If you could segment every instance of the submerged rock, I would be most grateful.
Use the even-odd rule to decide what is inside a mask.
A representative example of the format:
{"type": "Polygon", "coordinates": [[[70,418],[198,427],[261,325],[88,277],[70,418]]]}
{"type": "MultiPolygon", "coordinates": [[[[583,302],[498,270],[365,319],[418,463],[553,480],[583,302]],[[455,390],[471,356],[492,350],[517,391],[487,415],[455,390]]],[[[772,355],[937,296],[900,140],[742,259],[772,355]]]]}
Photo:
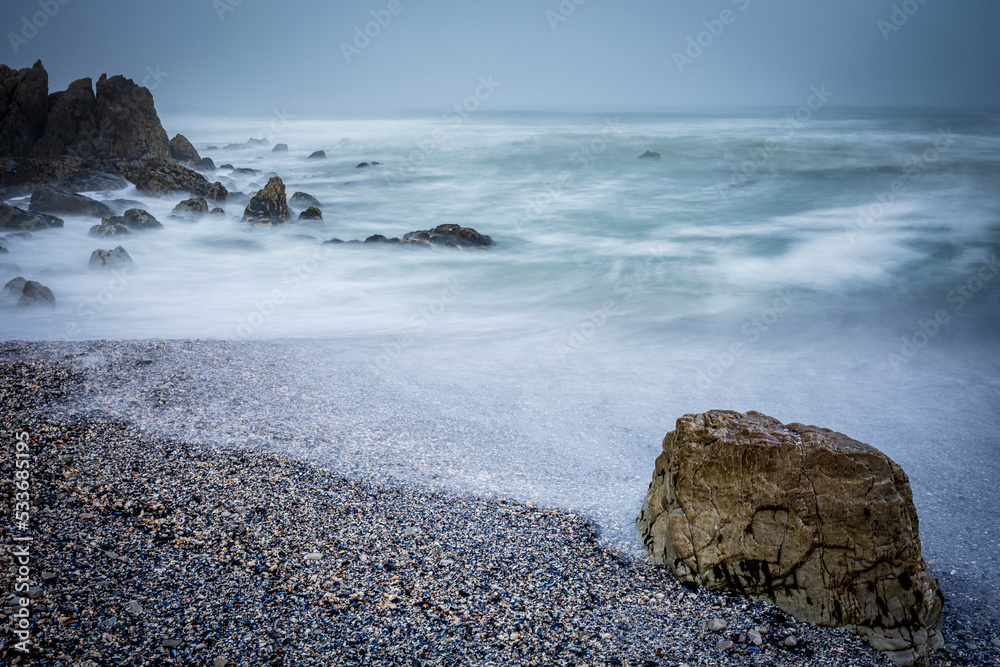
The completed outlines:
{"type": "Polygon", "coordinates": [[[92,227],[88,233],[92,236],[105,237],[130,234],[134,231],[142,231],[150,229],[162,228],[162,224],[153,216],[143,209],[129,209],[121,216],[114,216],[103,219],[101,224],[92,227]]]}
{"type": "Polygon", "coordinates": [[[828,429],[781,422],[755,412],[714,411],[678,418],[675,430],[667,434],[636,526],[652,561],[669,567],[680,582],[768,599],[793,616],[816,625],[851,627],[900,665],[927,664],[930,653],[941,645],[941,594],[922,557],[918,521],[907,476],[900,467],[875,448],[828,429]]]}
{"type": "Polygon", "coordinates": [[[27,281],[23,276],[18,276],[5,283],[3,290],[3,295],[4,299],[11,303],[15,303],[20,299],[27,281]]]}
{"type": "Polygon", "coordinates": [[[227,188],[220,182],[217,181],[213,183],[200,183],[194,186],[191,191],[191,197],[203,197],[207,199],[219,202],[225,202],[230,194],[227,188]]]}
{"type": "Polygon", "coordinates": [[[28,280],[24,283],[22,289],[20,297],[17,303],[17,308],[25,308],[42,306],[55,307],[55,298],[53,292],[47,287],[35,281],[28,280]]]}
{"type": "Polygon", "coordinates": [[[191,218],[203,216],[208,213],[209,209],[207,201],[204,197],[197,197],[184,200],[177,204],[172,212],[175,215],[191,218]]]}
{"type": "Polygon", "coordinates": [[[292,207],[304,209],[310,207],[320,207],[321,203],[314,197],[304,192],[295,192],[288,200],[288,204],[292,207]]]}
{"type": "Polygon", "coordinates": [[[208,157],[204,157],[197,161],[194,166],[199,169],[206,171],[215,171],[216,167],[214,161],[208,157]]]}
{"type": "Polygon", "coordinates": [[[122,177],[94,169],[85,169],[78,172],[70,174],[59,182],[58,186],[74,192],[87,192],[117,190],[128,188],[128,182],[122,177]]]}
{"type": "Polygon", "coordinates": [[[355,168],[367,168],[371,166],[368,162],[362,162],[358,164],[355,168]]]}
{"type": "Polygon", "coordinates": [[[643,160],[648,160],[661,161],[661,155],[657,152],[647,150],[637,158],[643,160]]]}
{"type": "Polygon", "coordinates": [[[309,208],[299,214],[299,219],[312,220],[322,220],[322,213],[320,209],[314,206],[310,206],[309,208]]]}
{"type": "Polygon", "coordinates": [[[29,231],[50,228],[63,227],[64,223],[60,218],[43,213],[33,212],[27,212],[15,207],[0,203],[0,229],[7,229],[29,231]]]}
{"type": "Polygon", "coordinates": [[[318,150],[313,152],[313,153],[309,155],[309,159],[325,158],[326,156],[326,152],[322,150],[318,150]]]}
{"type": "Polygon", "coordinates": [[[402,238],[403,243],[419,243],[457,247],[491,247],[494,243],[491,237],[478,233],[475,229],[462,227],[454,224],[444,224],[429,230],[416,231],[405,234],[402,238]]]}
{"type": "Polygon", "coordinates": [[[272,152],[284,152],[288,151],[288,145],[284,143],[280,143],[273,146],[272,152]]]}
{"type": "Polygon", "coordinates": [[[32,194],[29,207],[29,211],[56,214],[79,215],[103,218],[114,214],[111,208],[104,204],[91,198],[58,188],[43,185],[35,188],[32,194]]]}
{"type": "Polygon", "coordinates": [[[176,161],[192,163],[197,163],[202,159],[198,152],[188,139],[181,134],[177,134],[169,141],[170,157],[176,161]]]}
{"type": "Polygon", "coordinates": [[[290,215],[286,197],[285,186],[280,177],[275,176],[270,179],[265,187],[259,190],[245,209],[243,222],[269,223],[281,223],[287,221],[290,215]]]}
{"type": "Polygon", "coordinates": [[[90,270],[115,270],[130,269],[134,267],[133,261],[125,249],[120,245],[111,250],[104,250],[98,249],[93,251],[89,263],[90,270]]]}

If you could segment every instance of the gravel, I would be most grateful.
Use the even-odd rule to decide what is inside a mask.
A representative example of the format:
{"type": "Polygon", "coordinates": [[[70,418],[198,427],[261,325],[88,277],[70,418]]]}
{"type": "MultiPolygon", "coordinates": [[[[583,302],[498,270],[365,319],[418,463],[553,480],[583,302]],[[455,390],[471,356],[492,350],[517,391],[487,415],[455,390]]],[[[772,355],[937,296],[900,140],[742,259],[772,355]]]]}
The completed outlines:
{"type": "MultiPolygon", "coordinates": [[[[682,588],[663,569],[608,547],[592,519],[570,512],[497,498],[451,493],[419,484],[327,469],[309,461],[244,443],[200,443],[151,435],[146,424],[127,422],[82,409],[81,396],[118,390],[78,360],[80,346],[18,344],[0,352],[0,451],[4,451],[0,519],[10,526],[14,435],[24,429],[32,433],[32,566],[32,652],[15,652],[13,634],[6,627],[0,645],[4,664],[190,665],[513,665],[890,665],[887,660],[850,631],[809,627],[763,602],[682,588]]],[[[938,664],[994,664],[1000,655],[987,628],[973,625],[948,609],[947,647],[938,664]]],[[[2,589],[13,592],[12,568],[4,566],[2,589]]],[[[104,343],[136,354],[135,343],[104,343]]],[[[12,599],[5,599],[3,613],[13,614],[12,599]]],[[[7,542],[1,557],[10,562],[13,555],[7,542]]]]}

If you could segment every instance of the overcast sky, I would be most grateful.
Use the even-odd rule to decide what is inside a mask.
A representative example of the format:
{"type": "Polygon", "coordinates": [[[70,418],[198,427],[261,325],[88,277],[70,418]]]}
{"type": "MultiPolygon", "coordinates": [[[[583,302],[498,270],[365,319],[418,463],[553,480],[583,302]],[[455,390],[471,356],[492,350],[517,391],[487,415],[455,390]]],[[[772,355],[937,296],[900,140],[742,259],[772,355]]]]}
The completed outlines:
{"type": "Polygon", "coordinates": [[[286,107],[297,116],[443,110],[473,93],[483,76],[500,85],[488,103],[491,109],[622,111],[716,106],[797,105],[806,101],[811,86],[826,85],[836,105],[875,105],[1000,107],[1000,1],[984,0],[894,0],[876,0],[561,0],[284,0],[2,0],[0,23],[5,36],[0,62],[22,68],[41,58],[49,72],[51,90],[62,89],[73,79],[119,73],[152,87],[160,111],[235,111],[252,117],[286,107]]]}

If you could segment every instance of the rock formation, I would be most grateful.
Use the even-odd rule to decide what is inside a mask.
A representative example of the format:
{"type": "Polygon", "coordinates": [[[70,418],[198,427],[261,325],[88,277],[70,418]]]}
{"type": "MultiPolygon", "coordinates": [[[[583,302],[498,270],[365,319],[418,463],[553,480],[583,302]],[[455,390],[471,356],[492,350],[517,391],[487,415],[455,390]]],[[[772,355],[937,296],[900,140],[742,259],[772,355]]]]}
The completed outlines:
{"type": "Polygon", "coordinates": [[[153,158],[144,160],[115,161],[107,166],[135,185],[137,191],[159,197],[171,194],[191,192],[195,188],[208,186],[209,182],[204,176],[173,161],[166,159],[153,158]]]}
{"type": "Polygon", "coordinates": [[[173,159],[180,162],[186,162],[194,164],[200,162],[201,158],[196,149],[187,138],[180,134],[176,134],[169,142],[170,156],[173,159]]]}
{"type": "Polygon", "coordinates": [[[200,183],[191,188],[191,197],[204,197],[207,199],[220,202],[225,202],[229,196],[229,190],[220,182],[217,181],[213,183],[200,183]]]}
{"type": "Polygon", "coordinates": [[[304,192],[295,192],[288,200],[289,206],[296,208],[320,207],[321,205],[319,201],[314,197],[304,192]]]}
{"type": "Polygon", "coordinates": [[[304,211],[299,214],[299,220],[322,220],[322,213],[320,209],[314,206],[311,206],[304,211]]]}
{"type": "Polygon", "coordinates": [[[426,230],[411,232],[403,236],[401,240],[404,243],[424,243],[434,245],[442,245],[456,247],[483,247],[492,246],[494,243],[491,237],[483,235],[471,228],[466,228],[453,224],[445,224],[438,226],[431,230],[426,230]]]}
{"type": "Polygon", "coordinates": [[[0,203],[0,229],[6,229],[30,231],[55,227],[62,227],[64,223],[60,218],[48,214],[33,212],[27,212],[15,207],[0,203]]]}
{"type": "Polygon", "coordinates": [[[318,151],[315,151],[309,155],[309,159],[325,158],[327,156],[326,155],[325,151],[321,150],[316,150],[318,151]]]}
{"type": "Polygon", "coordinates": [[[681,582],[768,599],[793,616],[816,625],[852,627],[900,665],[927,664],[930,652],[940,645],[942,598],[921,554],[917,517],[907,476],[902,469],[877,449],[830,430],[798,424],[786,425],[756,412],[715,411],[678,418],[675,430],[666,435],[636,527],[653,562],[668,566],[681,582]]]}
{"type": "Polygon", "coordinates": [[[268,223],[282,223],[289,219],[290,213],[287,202],[285,186],[280,177],[275,176],[270,178],[266,186],[258,191],[245,209],[243,222],[268,223]]]}
{"type": "Polygon", "coordinates": [[[28,211],[45,213],[88,216],[101,218],[108,217],[114,214],[111,208],[104,204],[91,198],[58,188],[47,186],[38,186],[33,190],[28,211]]]}
{"type": "Polygon", "coordinates": [[[130,234],[134,231],[141,231],[151,229],[162,228],[162,224],[153,216],[143,209],[129,209],[121,216],[114,216],[103,219],[101,224],[92,226],[88,234],[102,238],[130,234]]]}
{"type": "Polygon", "coordinates": [[[134,263],[125,249],[121,246],[117,246],[112,250],[104,250],[98,249],[93,251],[89,263],[90,270],[126,270],[134,268],[134,263]]]}
{"type": "Polygon", "coordinates": [[[17,302],[17,307],[22,308],[42,306],[55,307],[55,298],[53,292],[47,287],[35,281],[28,280],[24,282],[21,288],[20,298],[17,302]]]}
{"type": "Polygon", "coordinates": [[[176,205],[172,212],[175,215],[190,218],[200,217],[208,213],[209,209],[207,201],[204,197],[198,197],[185,200],[176,205]]]}
{"type": "Polygon", "coordinates": [[[642,154],[638,156],[638,159],[643,160],[648,160],[661,161],[661,155],[657,152],[647,150],[642,154]]]}

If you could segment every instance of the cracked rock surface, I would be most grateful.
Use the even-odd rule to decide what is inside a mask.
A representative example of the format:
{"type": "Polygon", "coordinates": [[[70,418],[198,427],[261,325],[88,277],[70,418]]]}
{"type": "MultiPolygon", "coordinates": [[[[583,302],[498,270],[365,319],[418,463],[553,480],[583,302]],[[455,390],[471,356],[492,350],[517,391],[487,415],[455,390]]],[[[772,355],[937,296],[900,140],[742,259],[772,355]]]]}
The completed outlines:
{"type": "Polygon", "coordinates": [[[712,411],[678,418],[675,430],[667,434],[636,526],[653,562],[669,566],[678,580],[715,590],[728,590],[769,600],[799,619],[821,626],[851,627],[900,665],[928,664],[930,653],[940,646],[942,598],[921,554],[917,517],[906,472],[877,449],[831,430],[798,424],[785,424],[757,412],[712,411]]]}

